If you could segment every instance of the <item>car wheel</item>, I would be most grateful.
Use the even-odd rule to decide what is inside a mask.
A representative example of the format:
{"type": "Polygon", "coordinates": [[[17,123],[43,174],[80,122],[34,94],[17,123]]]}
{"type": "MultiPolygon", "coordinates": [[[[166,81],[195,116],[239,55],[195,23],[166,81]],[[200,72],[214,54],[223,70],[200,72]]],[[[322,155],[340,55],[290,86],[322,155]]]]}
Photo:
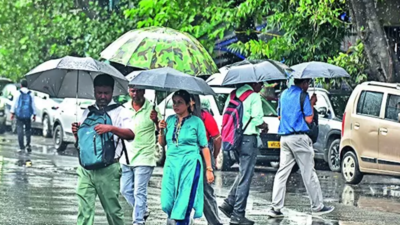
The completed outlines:
{"type": "Polygon", "coordinates": [[[340,152],[339,154],[340,139],[336,139],[332,141],[328,150],[328,164],[331,171],[336,172],[340,172],[340,152]]]}
{"type": "Polygon", "coordinates": [[[163,147],[158,143],[156,143],[155,150],[156,154],[155,158],[156,156],[156,162],[157,166],[162,166],[160,167],[164,166],[166,158],[165,147],[163,147]]]}
{"type": "Polygon", "coordinates": [[[363,175],[359,170],[359,166],[357,158],[354,152],[346,152],[342,160],[342,165],[341,169],[344,180],[345,178],[346,183],[353,184],[359,184],[363,177],[363,175]]]}
{"type": "Polygon", "coordinates": [[[61,125],[57,125],[54,131],[54,135],[53,138],[55,149],[60,152],[66,150],[68,143],[64,142],[63,139],[63,130],[61,125]]]}
{"type": "Polygon", "coordinates": [[[43,118],[42,127],[43,128],[42,131],[42,136],[46,138],[50,138],[52,134],[51,129],[50,121],[49,116],[45,114],[43,118]]]}
{"type": "Polygon", "coordinates": [[[17,133],[17,129],[16,118],[14,118],[11,122],[11,131],[14,135],[15,134],[17,133]]]}

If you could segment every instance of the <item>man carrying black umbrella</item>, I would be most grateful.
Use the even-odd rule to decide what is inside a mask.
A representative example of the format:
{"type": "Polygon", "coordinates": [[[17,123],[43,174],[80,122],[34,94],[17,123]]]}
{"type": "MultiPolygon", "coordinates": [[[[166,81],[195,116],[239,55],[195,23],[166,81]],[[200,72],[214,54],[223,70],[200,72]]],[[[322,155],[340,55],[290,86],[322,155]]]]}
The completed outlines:
{"type": "MultiPolygon", "coordinates": [[[[245,211],[250,188],[251,181],[253,176],[256,162],[257,150],[257,138],[261,129],[268,132],[268,125],[263,120],[263,113],[261,97],[258,93],[259,93],[262,87],[263,83],[251,83],[243,85],[236,90],[236,95],[238,98],[248,91],[253,91],[243,102],[243,107],[242,124],[249,124],[243,133],[242,143],[239,149],[237,149],[238,154],[239,172],[232,187],[228,196],[224,201],[224,202],[219,208],[227,217],[231,218],[230,224],[234,225],[238,224],[245,225],[251,225],[255,223],[245,217],[245,211]]],[[[226,107],[231,99],[230,95],[227,100],[226,107]]]]}
{"type": "Polygon", "coordinates": [[[287,180],[292,170],[292,167],[297,163],[300,169],[304,184],[310,199],[313,215],[320,215],[332,212],[334,207],[324,205],[321,188],[314,167],[314,156],[313,143],[310,137],[310,128],[308,124],[313,124],[313,107],[317,100],[315,95],[310,99],[307,93],[311,79],[294,79],[294,84],[288,89],[283,92],[278,104],[278,115],[280,119],[280,123],[278,132],[281,137],[280,144],[281,142],[280,164],[274,182],[272,198],[272,206],[268,213],[269,216],[275,218],[284,216],[281,211],[284,206],[284,202],[287,180]],[[301,101],[301,96],[305,96],[304,102],[301,101]]]}

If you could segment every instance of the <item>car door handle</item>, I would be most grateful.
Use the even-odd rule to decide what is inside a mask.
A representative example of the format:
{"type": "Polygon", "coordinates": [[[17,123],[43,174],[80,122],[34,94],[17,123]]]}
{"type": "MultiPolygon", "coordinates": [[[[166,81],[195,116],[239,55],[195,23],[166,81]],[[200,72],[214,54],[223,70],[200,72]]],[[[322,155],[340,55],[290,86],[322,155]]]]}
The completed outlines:
{"type": "Polygon", "coordinates": [[[386,135],[388,133],[388,129],[386,128],[380,128],[379,130],[382,135],[386,135]]]}
{"type": "Polygon", "coordinates": [[[358,129],[357,130],[360,128],[360,124],[358,123],[354,123],[354,129],[358,129]]]}

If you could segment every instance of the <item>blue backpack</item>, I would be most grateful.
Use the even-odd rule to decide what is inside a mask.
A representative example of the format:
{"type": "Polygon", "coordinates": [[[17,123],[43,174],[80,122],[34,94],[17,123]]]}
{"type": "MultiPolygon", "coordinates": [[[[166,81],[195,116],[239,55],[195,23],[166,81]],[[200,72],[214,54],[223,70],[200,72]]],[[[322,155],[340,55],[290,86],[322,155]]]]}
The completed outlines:
{"type": "MultiPolygon", "coordinates": [[[[78,137],[78,143],[79,159],[80,165],[84,168],[88,170],[92,170],[104,168],[114,163],[115,161],[116,147],[114,140],[114,135],[110,132],[100,135],[94,130],[95,126],[101,124],[105,124],[112,125],[112,121],[111,118],[107,112],[108,112],[117,108],[121,106],[119,104],[116,104],[105,107],[102,111],[98,109],[93,106],[89,106],[89,113],[85,120],[80,126],[77,133],[78,137]]],[[[128,164],[129,164],[126,152],[126,149],[124,141],[118,138],[117,146],[120,140],[122,142],[123,148],[128,164]]]]}
{"type": "Polygon", "coordinates": [[[29,94],[32,92],[28,91],[27,93],[23,93],[21,90],[20,93],[18,104],[18,108],[16,110],[16,117],[22,119],[29,119],[31,118],[33,114],[32,101],[32,96],[29,94]]]}

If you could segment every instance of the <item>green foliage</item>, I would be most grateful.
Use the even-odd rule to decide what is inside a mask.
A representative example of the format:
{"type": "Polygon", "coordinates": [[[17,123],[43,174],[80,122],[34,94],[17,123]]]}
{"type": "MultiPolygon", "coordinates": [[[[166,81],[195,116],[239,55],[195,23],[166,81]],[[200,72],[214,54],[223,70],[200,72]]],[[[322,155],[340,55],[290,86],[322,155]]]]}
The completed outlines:
{"type": "Polygon", "coordinates": [[[0,75],[16,80],[20,79],[25,74],[39,64],[50,59],[62,57],[68,55],[82,56],[87,55],[95,58],[99,58],[99,53],[109,44],[125,32],[133,28],[133,22],[125,18],[122,11],[117,11],[111,12],[106,8],[99,7],[97,3],[91,3],[86,11],[77,8],[74,0],[20,0],[16,1],[0,1],[0,75]]]}
{"type": "MultiPolygon", "coordinates": [[[[336,56],[328,59],[328,63],[330,63],[341,67],[345,69],[351,76],[350,82],[349,82],[352,87],[367,80],[368,77],[366,73],[367,67],[368,66],[367,59],[364,52],[364,46],[362,42],[358,41],[357,45],[351,46],[348,53],[340,53],[336,56]]],[[[331,81],[333,86],[335,81],[331,81]]]]}
{"type": "Polygon", "coordinates": [[[267,30],[278,30],[284,35],[275,35],[267,43],[259,41],[251,41],[247,43],[238,43],[231,46],[232,50],[240,52],[252,58],[268,58],[276,60],[280,60],[285,59],[287,65],[292,65],[308,61],[325,61],[330,57],[338,54],[340,48],[340,44],[345,34],[348,25],[338,19],[338,15],[345,10],[345,1],[331,0],[291,0],[289,1],[280,1],[273,6],[271,10],[275,13],[267,17],[268,25],[264,32],[267,33],[267,30]]]}

